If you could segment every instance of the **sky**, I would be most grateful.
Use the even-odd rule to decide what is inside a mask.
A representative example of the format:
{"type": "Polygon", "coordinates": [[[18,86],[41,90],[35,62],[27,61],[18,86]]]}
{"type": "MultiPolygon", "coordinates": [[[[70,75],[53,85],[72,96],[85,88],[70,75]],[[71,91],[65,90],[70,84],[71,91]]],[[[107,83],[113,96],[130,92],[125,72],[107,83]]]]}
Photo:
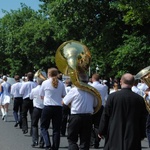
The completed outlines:
{"type": "Polygon", "coordinates": [[[10,10],[18,10],[20,8],[21,8],[20,2],[21,3],[27,4],[26,5],[31,7],[32,9],[37,10],[39,9],[39,6],[38,5],[40,4],[39,0],[0,0],[0,18],[1,18],[5,15],[2,13],[2,9],[7,11],[10,12],[10,10]]]}

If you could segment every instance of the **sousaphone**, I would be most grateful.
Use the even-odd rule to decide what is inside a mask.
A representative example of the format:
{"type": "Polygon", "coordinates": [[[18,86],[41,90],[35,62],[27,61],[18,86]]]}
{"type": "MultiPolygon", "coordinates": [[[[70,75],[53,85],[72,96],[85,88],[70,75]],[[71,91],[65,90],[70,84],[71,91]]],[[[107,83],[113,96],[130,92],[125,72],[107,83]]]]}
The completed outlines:
{"type": "MultiPolygon", "coordinates": [[[[143,69],[138,73],[136,74],[135,79],[139,79],[143,80],[146,85],[150,88],[150,66],[147,67],[143,69]]],[[[146,100],[146,95],[144,95],[144,99],[146,106],[147,109],[150,114],[150,105],[149,100],[146,100]]]]}
{"type": "Polygon", "coordinates": [[[95,88],[87,84],[80,81],[79,76],[80,73],[84,73],[86,74],[89,68],[91,60],[91,55],[89,49],[83,44],[77,41],[71,40],[63,43],[59,46],[56,52],[55,59],[56,65],[59,70],[60,71],[65,75],[70,76],[72,83],[77,87],[83,90],[87,91],[91,93],[95,96],[97,97],[98,103],[97,107],[95,108],[94,113],[95,113],[100,109],[102,102],[100,94],[95,88]]]}

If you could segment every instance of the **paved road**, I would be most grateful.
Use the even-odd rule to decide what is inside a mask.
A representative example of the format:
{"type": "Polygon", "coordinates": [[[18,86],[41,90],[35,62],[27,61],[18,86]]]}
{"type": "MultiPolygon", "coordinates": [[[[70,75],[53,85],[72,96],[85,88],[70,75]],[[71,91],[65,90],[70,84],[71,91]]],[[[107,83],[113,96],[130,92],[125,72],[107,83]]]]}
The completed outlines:
{"type": "MultiPolygon", "coordinates": [[[[14,124],[15,124],[12,112],[12,101],[9,108],[9,111],[8,120],[9,121],[5,122],[0,119],[0,150],[36,150],[34,149],[38,150],[43,149],[36,147],[38,148],[33,148],[31,147],[32,141],[31,137],[28,132],[28,134],[24,135],[19,127],[16,127],[15,129],[14,124]]],[[[68,149],[68,145],[66,137],[61,137],[60,150],[66,150],[68,149]]],[[[148,150],[148,143],[147,139],[144,139],[142,142],[142,150],[148,150]]],[[[104,141],[105,140],[102,140],[99,149],[103,150],[104,141]]],[[[51,134],[51,128],[50,131],[50,136],[51,134]]],[[[91,148],[91,150],[95,150],[93,149],[91,148]]],[[[30,124],[30,119],[29,122],[30,124]]],[[[0,116],[1,118],[1,114],[0,116]]]]}

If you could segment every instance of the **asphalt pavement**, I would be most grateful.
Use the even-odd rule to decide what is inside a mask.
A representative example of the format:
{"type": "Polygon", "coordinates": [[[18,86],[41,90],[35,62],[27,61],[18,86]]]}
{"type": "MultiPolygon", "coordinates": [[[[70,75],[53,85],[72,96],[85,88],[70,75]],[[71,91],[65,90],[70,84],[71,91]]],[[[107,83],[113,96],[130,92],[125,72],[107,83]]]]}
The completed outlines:
{"type": "MultiPolygon", "coordinates": [[[[32,139],[29,131],[27,134],[23,134],[21,129],[18,127],[14,127],[15,123],[13,116],[13,114],[12,107],[13,103],[11,100],[11,103],[9,107],[9,110],[7,122],[5,122],[2,120],[1,119],[1,111],[0,114],[0,150],[42,150],[42,148],[37,147],[33,148],[31,145],[32,143],[32,139]]],[[[61,137],[60,148],[58,149],[63,150],[67,150],[68,148],[68,146],[67,137],[61,137]]],[[[148,141],[146,137],[142,142],[142,150],[148,150],[148,141]]],[[[99,149],[102,150],[104,145],[104,140],[101,140],[100,146],[99,149]]],[[[50,127],[50,130],[49,128],[50,136],[52,135],[52,131],[50,127]]],[[[31,122],[29,117],[28,120],[29,126],[31,122]]],[[[94,150],[94,148],[90,148],[90,150],[94,150]]],[[[30,127],[29,130],[30,132],[30,127]]]]}

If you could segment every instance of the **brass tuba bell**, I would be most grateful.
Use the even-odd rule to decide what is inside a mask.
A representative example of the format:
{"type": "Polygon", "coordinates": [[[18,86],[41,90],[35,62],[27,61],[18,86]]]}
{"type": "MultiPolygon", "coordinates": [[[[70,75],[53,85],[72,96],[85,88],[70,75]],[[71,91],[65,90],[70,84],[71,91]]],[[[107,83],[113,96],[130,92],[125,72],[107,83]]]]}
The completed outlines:
{"type": "MultiPolygon", "coordinates": [[[[135,79],[139,79],[143,80],[146,85],[150,88],[150,66],[147,67],[143,69],[138,73],[136,74],[135,79]]],[[[146,95],[144,95],[144,99],[146,106],[148,112],[150,113],[150,105],[149,101],[146,100],[146,95]]]]}
{"type": "Polygon", "coordinates": [[[100,108],[102,103],[100,93],[93,87],[80,81],[79,76],[80,73],[86,73],[87,72],[90,65],[91,59],[91,55],[89,49],[83,44],[77,41],[71,40],[66,42],[65,42],[59,46],[56,52],[55,59],[56,65],[61,72],[65,75],[70,76],[72,83],[77,87],[83,90],[87,91],[91,93],[95,96],[97,97],[98,103],[97,107],[95,108],[94,113],[96,113],[100,108]]]}
{"type": "Polygon", "coordinates": [[[47,78],[45,74],[47,73],[43,72],[40,68],[34,75],[34,78],[39,78],[43,80],[46,80],[47,78]]]}

